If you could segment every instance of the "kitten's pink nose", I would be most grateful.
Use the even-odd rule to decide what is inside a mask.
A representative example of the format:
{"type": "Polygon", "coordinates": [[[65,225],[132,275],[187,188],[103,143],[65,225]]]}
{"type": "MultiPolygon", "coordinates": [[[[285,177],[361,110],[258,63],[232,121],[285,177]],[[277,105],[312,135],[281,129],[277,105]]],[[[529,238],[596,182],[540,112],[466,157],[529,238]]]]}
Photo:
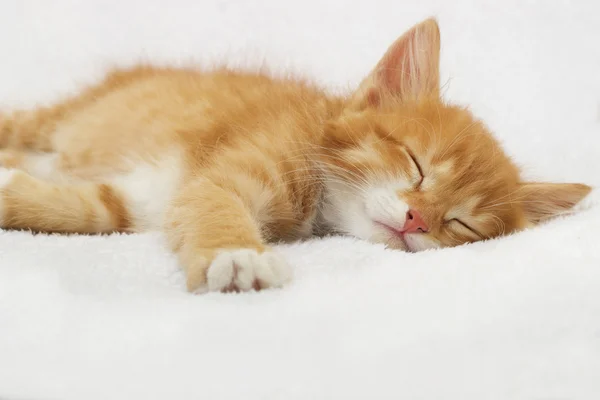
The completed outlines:
{"type": "Polygon", "coordinates": [[[428,226],[424,221],[420,213],[416,210],[410,209],[406,215],[406,220],[404,225],[402,229],[402,233],[424,233],[428,231],[428,226]]]}

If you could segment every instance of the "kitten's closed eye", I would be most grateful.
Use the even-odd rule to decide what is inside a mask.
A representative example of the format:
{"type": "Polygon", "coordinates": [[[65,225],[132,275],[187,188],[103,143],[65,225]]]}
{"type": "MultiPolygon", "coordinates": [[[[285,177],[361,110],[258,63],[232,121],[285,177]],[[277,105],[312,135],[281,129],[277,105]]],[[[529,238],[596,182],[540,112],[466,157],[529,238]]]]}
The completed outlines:
{"type": "Polygon", "coordinates": [[[419,189],[424,179],[423,169],[417,160],[414,154],[408,147],[404,146],[403,147],[404,151],[406,152],[417,170],[419,175],[419,178],[415,186],[415,190],[419,189]]]}
{"type": "Polygon", "coordinates": [[[454,224],[462,227],[462,228],[467,230],[474,234],[479,238],[477,239],[482,239],[486,238],[482,235],[475,229],[463,221],[459,219],[455,218],[452,219],[447,221],[447,223],[452,224],[454,224]]]}

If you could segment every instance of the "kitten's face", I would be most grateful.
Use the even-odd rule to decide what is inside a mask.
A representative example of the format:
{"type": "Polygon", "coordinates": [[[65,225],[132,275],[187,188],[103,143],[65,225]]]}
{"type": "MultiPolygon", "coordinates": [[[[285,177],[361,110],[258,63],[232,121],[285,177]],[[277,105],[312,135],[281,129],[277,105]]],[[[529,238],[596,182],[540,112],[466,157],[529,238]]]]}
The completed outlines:
{"type": "Polygon", "coordinates": [[[330,176],[324,211],[325,219],[339,231],[367,240],[384,243],[391,247],[413,251],[457,245],[493,237],[522,228],[527,224],[523,210],[511,200],[518,188],[518,171],[482,124],[474,120],[467,111],[433,101],[411,106],[398,106],[393,109],[369,109],[347,115],[329,127],[329,147],[333,149],[325,158],[330,176]]]}
{"type": "Polygon", "coordinates": [[[494,237],[530,226],[568,211],[591,191],[591,187],[579,184],[526,183],[520,180],[519,171],[485,127],[465,109],[445,104],[439,97],[439,32],[435,21],[429,20],[414,27],[394,43],[373,71],[349,99],[341,117],[327,125],[324,140],[324,152],[321,162],[326,178],[326,191],[322,217],[337,231],[404,250],[414,251],[458,245],[494,237]]]}

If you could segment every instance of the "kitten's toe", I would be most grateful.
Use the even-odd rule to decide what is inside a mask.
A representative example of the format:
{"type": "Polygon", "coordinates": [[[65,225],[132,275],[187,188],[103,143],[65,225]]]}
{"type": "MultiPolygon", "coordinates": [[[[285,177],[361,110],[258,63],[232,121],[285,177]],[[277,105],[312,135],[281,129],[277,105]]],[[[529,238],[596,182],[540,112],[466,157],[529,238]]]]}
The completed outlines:
{"type": "Polygon", "coordinates": [[[291,279],[291,269],[285,260],[279,255],[271,251],[267,251],[260,253],[252,249],[240,249],[236,250],[228,250],[220,252],[210,265],[207,274],[208,291],[248,291],[252,289],[256,290],[274,287],[280,287],[291,279]]]}

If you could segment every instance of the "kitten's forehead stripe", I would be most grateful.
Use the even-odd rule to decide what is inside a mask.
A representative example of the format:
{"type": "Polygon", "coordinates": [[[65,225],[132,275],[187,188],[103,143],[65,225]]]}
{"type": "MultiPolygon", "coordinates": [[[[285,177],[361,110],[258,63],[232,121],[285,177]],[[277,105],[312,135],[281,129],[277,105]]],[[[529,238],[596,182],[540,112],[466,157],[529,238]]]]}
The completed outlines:
{"type": "Polygon", "coordinates": [[[431,166],[427,171],[421,186],[422,190],[432,190],[439,184],[440,180],[447,180],[453,172],[454,161],[453,159],[449,159],[438,164],[431,166]]]}
{"type": "Polygon", "coordinates": [[[426,191],[432,190],[437,184],[437,180],[436,180],[435,176],[430,175],[426,175],[423,180],[421,184],[421,190],[426,191]]]}
{"type": "Polygon", "coordinates": [[[445,176],[451,174],[453,171],[454,166],[455,162],[454,159],[448,159],[436,165],[435,164],[434,170],[436,174],[437,175],[441,175],[445,176]]]}
{"type": "Polygon", "coordinates": [[[446,219],[451,219],[458,218],[458,219],[466,217],[473,215],[476,208],[481,202],[481,197],[477,196],[473,196],[466,199],[461,202],[461,204],[453,207],[446,213],[446,219]]]}

